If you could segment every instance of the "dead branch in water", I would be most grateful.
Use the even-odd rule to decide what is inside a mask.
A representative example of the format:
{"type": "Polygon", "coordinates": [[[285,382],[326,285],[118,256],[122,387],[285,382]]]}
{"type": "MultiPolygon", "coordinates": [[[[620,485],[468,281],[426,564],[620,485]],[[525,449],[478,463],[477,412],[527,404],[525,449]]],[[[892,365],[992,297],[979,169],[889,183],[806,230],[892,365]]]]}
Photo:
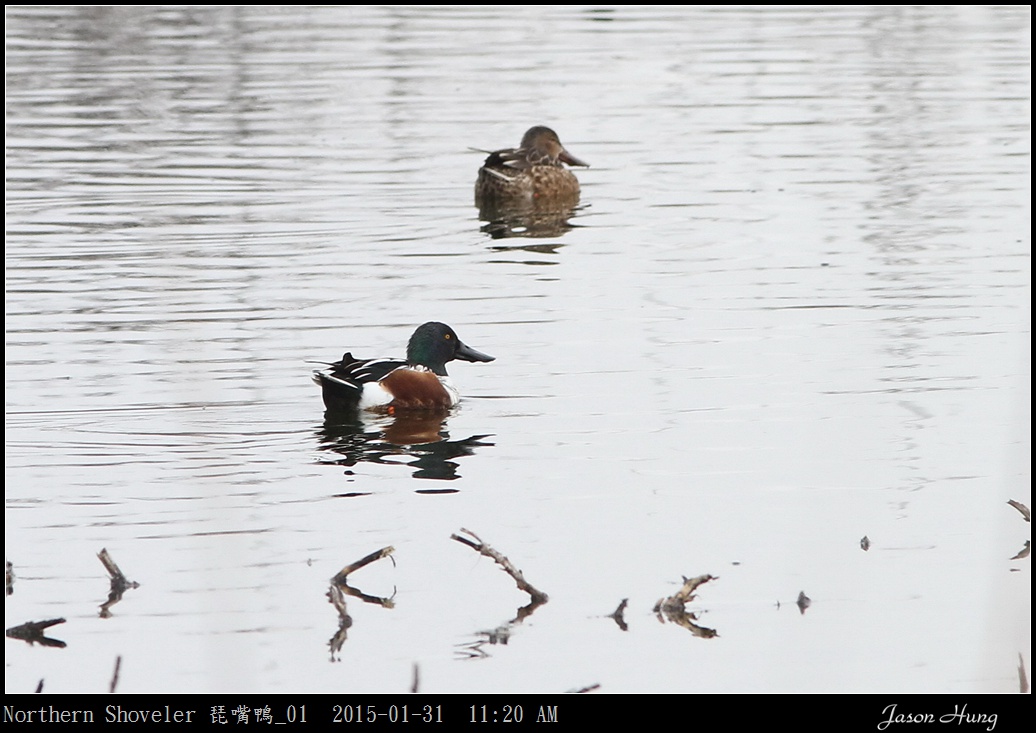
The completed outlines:
{"type": "Polygon", "coordinates": [[[343,645],[347,638],[348,629],[352,626],[353,620],[347,610],[346,596],[353,596],[365,602],[393,609],[394,604],[391,598],[371,596],[350,586],[347,581],[350,574],[378,560],[388,557],[396,565],[393,557],[394,547],[387,546],[364,557],[344,567],[332,578],[327,597],[336,610],[339,619],[338,628],[329,643],[333,662],[336,654],[340,654],[343,645]]]}
{"type": "Polygon", "coordinates": [[[109,574],[112,591],[120,594],[126,590],[131,589],[138,588],[140,584],[129,580],[113,560],[107,550],[103,548],[98,554],[98,557],[109,574]]]}
{"type": "Polygon", "coordinates": [[[716,631],[696,624],[697,616],[686,611],[685,604],[695,599],[694,591],[702,585],[718,578],[707,574],[688,579],[684,577],[682,586],[676,593],[669,597],[661,599],[655,605],[654,610],[660,621],[668,620],[690,630],[696,636],[703,638],[713,638],[719,635],[716,631]]]}
{"type": "Polygon", "coordinates": [[[106,549],[102,548],[97,556],[104,566],[110,577],[110,587],[108,599],[101,606],[100,618],[107,618],[111,617],[110,608],[121,600],[123,595],[127,590],[138,588],[139,584],[134,581],[130,581],[116,564],[106,549]]]}
{"type": "MultiPolygon", "coordinates": [[[[340,593],[356,597],[365,602],[393,609],[394,603],[391,597],[387,598],[369,595],[349,585],[347,581],[350,574],[378,560],[386,557],[390,558],[395,566],[395,561],[392,555],[395,547],[387,546],[366,556],[342,569],[331,579],[332,589],[336,589],[340,593]]],[[[336,602],[332,597],[332,603],[336,602]]]]}
{"type": "Polygon", "coordinates": [[[341,584],[332,583],[327,595],[330,601],[335,608],[339,618],[338,628],[329,642],[329,647],[331,651],[331,658],[334,662],[336,653],[340,654],[342,646],[347,638],[347,633],[353,622],[347,611],[347,606],[341,584]]]}
{"type": "Polygon", "coordinates": [[[35,622],[29,622],[7,629],[5,635],[9,638],[23,640],[31,644],[39,643],[43,646],[62,648],[67,647],[65,642],[45,636],[46,629],[57,624],[66,623],[64,617],[35,622]]]}
{"type": "Polygon", "coordinates": [[[459,531],[471,536],[474,541],[456,534],[450,535],[452,539],[468,546],[485,556],[490,557],[507,573],[514,579],[519,589],[529,594],[533,605],[539,605],[545,603],[549,600],[547,594],[538,590],[526,581],[521,571],[514,566],[509,559],[496,550],[486,544],[473,532],[464,528],[459,531]]]}

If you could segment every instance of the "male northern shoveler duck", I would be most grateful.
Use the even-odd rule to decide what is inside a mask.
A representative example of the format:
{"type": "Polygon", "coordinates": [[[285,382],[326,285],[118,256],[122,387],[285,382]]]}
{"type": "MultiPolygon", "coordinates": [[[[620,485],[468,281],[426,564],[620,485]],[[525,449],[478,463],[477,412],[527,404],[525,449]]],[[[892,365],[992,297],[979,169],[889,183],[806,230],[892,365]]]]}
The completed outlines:
{"type": "Polygon", "coordinates": [[[498,150],[489,154],[479,171],[475,191],[476,205],[482,207],[488,204],[515,201],[532,201],[536,199],[553,199],[577,201],[580,189],[578,179],[563,164],[574,166],[588,166],[588,164],[569,154],[562,145],[556,133],[548,127],[536,126],[526,132],[518,148],[498,150]]]}
{"type": "Polygon", "coordinates": [[[325,406],[330,410],[356,409],[409,410],[444,410],[456,405],[459,400],[459,393],[449,380],[444,364],[456,359],[472,362],[490,362],[495,358],[462,344],[452,328],[443,323],[429,322],[420,326],[409,340],[406,359],[356,359],[349,353],[326,369],[314,373],[313,379],[322,389],[325,406]]]}

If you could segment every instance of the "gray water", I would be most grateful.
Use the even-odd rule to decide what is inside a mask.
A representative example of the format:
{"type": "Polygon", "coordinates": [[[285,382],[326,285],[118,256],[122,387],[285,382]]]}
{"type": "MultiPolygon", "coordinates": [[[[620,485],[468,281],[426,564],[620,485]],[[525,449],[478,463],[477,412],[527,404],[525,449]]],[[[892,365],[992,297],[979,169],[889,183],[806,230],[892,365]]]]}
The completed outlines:
{"type": "Polygon", "coordinates": [[[1019,663],[1030,672],[1030,602],[1029,527],[1007,501],[1030,503],[1030,7],[655,8],[7,7],[6,386],[5,553],[16,573],[5,624],[64,617],[49,633],[64,649],[6,640],[5,691],[104,692],[120,656],[119,692],[407,692],[417,668],[422,692],[561,692],[597,685],[598,692],[1007,692],[1019,690],[1019,663]],[[465,342],[498,358],[492,364],[450,364],[464,401],[444,421],[418,424],[386,417],[328,422],[310,370],[343,354],[401,356],[413,328],[428,319],[450,323],[465,342]],[[549,124],[579,159],[582,203],[556,227],[501,230],[478,216],[472,188],[484,150],[514,146],[532,124],[549,124]],[[348,638],[332,648],[339,620],[326,595],[331,577],[347,564],[388,545],[394,554],[351,575],[349,583],[385,605],[350,597],[348,638]],[[525,615],[529,597],[491,561],[450,538],[465,527],[510,559],[550,601],[525,615]],[[656,602],[703,573],[715,576],[687,606],[710,639],[655,613],[656,602]],[[109,589],[101,548],[139,585],[102,613],[109,589]],[[608,615],[626,598],[625,630],[608,615]]]}

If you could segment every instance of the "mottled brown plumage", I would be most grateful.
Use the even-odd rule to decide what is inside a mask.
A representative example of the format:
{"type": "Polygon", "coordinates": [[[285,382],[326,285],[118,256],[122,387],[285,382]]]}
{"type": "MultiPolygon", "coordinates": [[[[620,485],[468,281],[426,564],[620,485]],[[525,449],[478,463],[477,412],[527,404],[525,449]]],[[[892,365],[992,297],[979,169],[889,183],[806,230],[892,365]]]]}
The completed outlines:
{"type": "Polygon", "coordinates": [[[580,166],[589,165],[566,152],[554,130],[543,126],[536,126],[526,132],[518,148],[498,150],[489,154],[479,171],[475,189],[475,202],[481,208],[500,205],[513,205],[545,200],[562,204],[573,204],[578,201],[580,192],[579,180],[563,165],[580,166]]]}

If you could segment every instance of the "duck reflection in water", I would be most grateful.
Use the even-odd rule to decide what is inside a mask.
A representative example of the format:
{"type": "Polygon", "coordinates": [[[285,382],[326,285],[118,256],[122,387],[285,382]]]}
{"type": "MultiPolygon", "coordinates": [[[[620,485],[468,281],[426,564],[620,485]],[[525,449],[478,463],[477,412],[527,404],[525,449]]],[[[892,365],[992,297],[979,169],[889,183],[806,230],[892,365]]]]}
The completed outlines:
{"type": "MultiPolygon", "coordinates": [[[[351,467],[363,462],[390,465],[408,465],[414,469],[413,478],[448,480],[460,479],[459,466],[455,459],[474,454],[477,448],[494,446],[493,442],[484,442],[491,435],[474,435],[462,440],[451,440],[446,425],[448,414],[437,411],[402,411],[393,415],[372,413],[355,410],[336,411],[328,410],[322,428],[317,432],[321,450],[337,453],[339,457],[323,461],[328,464],[351,467]]],[[[418,493],[439,493],[426,490],[418,493]]]]}
{"type": "Polygon", "coordinates": [[[527,131],[518,147],[498,150],[489,153],[478,173],[475,189],[475,201],[480,213],[480,219],[487,222],[480,230],[495,238],[519,237],[540,238],[560,236],[574,227],[568,220],[574,215],[580,196],[579,180],[564,166],[589,166],[568,152],[552,129],[538,125],[527,131]]]}

